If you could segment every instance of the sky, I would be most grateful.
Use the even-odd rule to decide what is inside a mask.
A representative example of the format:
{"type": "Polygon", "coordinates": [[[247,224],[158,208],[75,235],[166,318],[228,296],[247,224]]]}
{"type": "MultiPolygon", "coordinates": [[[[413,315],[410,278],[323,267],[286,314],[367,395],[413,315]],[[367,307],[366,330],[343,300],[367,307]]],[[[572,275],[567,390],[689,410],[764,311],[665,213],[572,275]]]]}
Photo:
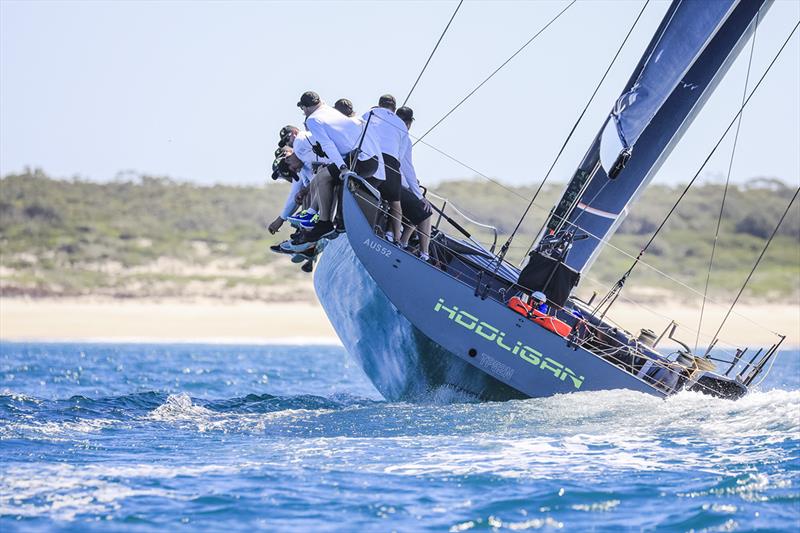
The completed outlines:
{"type": "MultiPolygon", "coordinates": [[[[157,175],[203,184],[259,184],[267,181],[280,127],[303,122],[296,103],[301,92],[315,89],[328,103],[347,96],[361,113],[377,103],[378,96],[389,91],[402,103],[458,1],[270,2],[126,2],[18,1],[0,0],[0,176],[36,167],[55,177],[106,181],[126,173],[157,175]]],[[[538,185],[642,6],[642,0],[580,0],[425,139],[452,159],[419,144],[413,155],[422,184],[475,176],[475,170],[512,185],[538,185]]],[[[565,1],[465,1],[408,103],[417,117],[411,134],[424,132],[569,3],[565,1]]],[[[757,176],[777,177],[790,184],[800,183],[800,40],[796,34],[745,110],[731,178],[741,184],[757,176]]],[[[685,183],[692,177],[739,108],[744,87],[749,43],[655,179],[659,183],[685,183]]],[[[571,176],[627,80],[667,8],[668,2],[652,0],[553,172],[551,180],[564,182],[571,176]]],[[[776,0],[757,32],[750,86],[754,84],[800,17],[799,0],[776,0]]],[[[732,132],[701,175],[704,181],[724,181],[731,153],[732,132]]]]}

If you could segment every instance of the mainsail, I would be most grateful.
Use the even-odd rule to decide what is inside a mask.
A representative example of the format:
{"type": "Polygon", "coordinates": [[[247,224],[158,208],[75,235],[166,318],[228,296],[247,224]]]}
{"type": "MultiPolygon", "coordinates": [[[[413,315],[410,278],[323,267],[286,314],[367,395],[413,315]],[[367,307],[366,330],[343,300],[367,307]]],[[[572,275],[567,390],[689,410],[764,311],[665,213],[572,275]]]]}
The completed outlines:
{"type": "Polygon", "coordinates": [[[602,248],[601,244],[614,232],[626,215],[628,207],[648,184],[734,60],[773,0],[674,0],[618,100],[550,216],[539,239],[548,234],[576,226],[591,236],[587,239],[575,241],[565,262],[579,273],[589,268],[602,248]]]}

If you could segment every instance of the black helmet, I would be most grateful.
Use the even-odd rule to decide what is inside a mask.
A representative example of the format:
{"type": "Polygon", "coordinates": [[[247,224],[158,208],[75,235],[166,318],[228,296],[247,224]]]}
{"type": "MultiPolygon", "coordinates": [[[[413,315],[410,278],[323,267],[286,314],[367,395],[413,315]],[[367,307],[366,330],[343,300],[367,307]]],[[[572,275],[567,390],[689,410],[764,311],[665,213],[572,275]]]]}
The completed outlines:
{"type": "Polygon", "coordinates": [[[294,131],[300,130],[296,126],[290,125],[289,125],[282,127],[279,133],[279,138],[283,138],[287,136],[294,131]]]}
{"type": "Polygon", "coordinates": [[[288,145],[290,136],[294,134],[300,129],[292,125],[288,125],[280,129],[279,135],[279,141],[278,146],[282,148],[283,147],[288,145]]]}
{"type": "Polygon", "coordinates": [[[276,180],[279,178],[287,179],[289,181],[295,181],[299,179],[298,175],[291,171],[286,160],[286,156],[282,155],[274,160],[272,167],[272,172],[271,179],[276,180]]]}
{"type": "Polygon", "coordinates": [[[354,115],[353,103],[349,99],[341,98],[335,102],[334,107],[335,109],[346,116],[350,117],[354,115]]]}
{"type": "Polygon", "coordinates": [[[414,120],[413,114],[413,110],[406,106],[404,106],[397,109],[396,114],[399,118],[405,122],[413,122],[414,120]]]}

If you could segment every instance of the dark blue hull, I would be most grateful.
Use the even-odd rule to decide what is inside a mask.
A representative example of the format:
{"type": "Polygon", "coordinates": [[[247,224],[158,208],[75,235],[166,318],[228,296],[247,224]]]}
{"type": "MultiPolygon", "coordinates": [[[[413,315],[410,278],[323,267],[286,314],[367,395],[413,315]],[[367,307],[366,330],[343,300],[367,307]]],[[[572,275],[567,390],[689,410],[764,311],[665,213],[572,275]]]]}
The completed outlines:
{"type": "Polygon", "coordinates": [[[393,401],[424,401],[443,396],[449,398],[462,395],[467,399],[498,401],[528,397],[456,357],[430,339],[403,317],[364,269],[344,235],[327,245],[314,274],[314,284],[320,302],[349,354],[361,367],[379,392],[387,399],[393,401]]]}

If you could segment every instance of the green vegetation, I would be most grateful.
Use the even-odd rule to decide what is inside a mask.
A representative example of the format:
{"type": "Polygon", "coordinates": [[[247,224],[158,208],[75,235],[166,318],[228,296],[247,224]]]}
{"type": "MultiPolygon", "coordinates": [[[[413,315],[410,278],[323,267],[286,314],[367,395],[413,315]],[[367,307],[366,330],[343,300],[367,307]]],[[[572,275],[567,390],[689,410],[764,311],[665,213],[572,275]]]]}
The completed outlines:
{"type": "MultiPolygon", "coordinates": [[[[692,297],[692,292],[681,284],[703,291],[705,285],[724,184],[708,184],[691,188],[648,251],[630,279],[627,292],[651,293],[655,296],[668,293],[684,298],[692,297]],[[675,278],[670,280],[653,269],[675,278]]],[[[728,190],[709,290],[711,296],[731,296],[738,291],[778,221],[794,191],[782,182],[774,179],[753,179],[746,186],[732,187],[728,190]]],[[[652,185],[643,194],[582,281],[583,294],[596,290],[603,292],[625,272],[677,200],[685,186],[652,185]]],[[[800,293],[800,207],[796,203],[785,220],[745,292],[745,297],[796,301],[800,293]]],[[[496,226],[503,237],[511,232],[534,192],[535,187],[502,189],[484,182],[446,182],[435,192],[451,199],[469,216],[496,226]]],[[[512,262],[520,262],[550,210],[561,194],[563,184],[544,188],[508,252],[512,262]]],[[[490,234],[476,230],[483,242],[491,242],[490,234]]]]}
{"type": "MultiPolygon", "coordinates": [[[[264,187],[200,186],[149,176],[106,183],[55,180],[38,171],[0,178],[0,288],[3,295],[60,296],[99,294],[121,297],[170,296],[288,299],[308,298],[311,294],[307,276],[285,258],[269,252],[266,247],[286,237],[288,229],[273,237],[264,228],[280,210],[289,186],[270,183],[264,187]]],[[[729,190],[710,288],[713,295],[734,293],[749,271],[793,191],[777,180],[759,180],[729,190]]],[[[715,183],[692,189],[644,258],[645,262],[694,288],[703,289],[723,187],[715,183]]],[[[682,187],[652,186],[646,191],[581,285],[588,290],[612,283],[626,270],[635,256],[680,194],[682,187]]],[[[485,181],[444,182],[434,190],[473,219],[494,225],[500,230],[499,245],[513,229],[534,189],[527,187],[505,189],[485,181]]],[[[752,282],[747,297],[795,300],[800,292],[800,210],[794,209],[783,225],[752,282]]],[[[510,251],[510,259],[520,261],[562,188],[561,184],[544,188],[510,251]]],[[[632,276],[631,287],[689,292],[644,266],[632,276]]],[[[491,234],[466,223],[482,242],[491,242],[491,234]]]]}

